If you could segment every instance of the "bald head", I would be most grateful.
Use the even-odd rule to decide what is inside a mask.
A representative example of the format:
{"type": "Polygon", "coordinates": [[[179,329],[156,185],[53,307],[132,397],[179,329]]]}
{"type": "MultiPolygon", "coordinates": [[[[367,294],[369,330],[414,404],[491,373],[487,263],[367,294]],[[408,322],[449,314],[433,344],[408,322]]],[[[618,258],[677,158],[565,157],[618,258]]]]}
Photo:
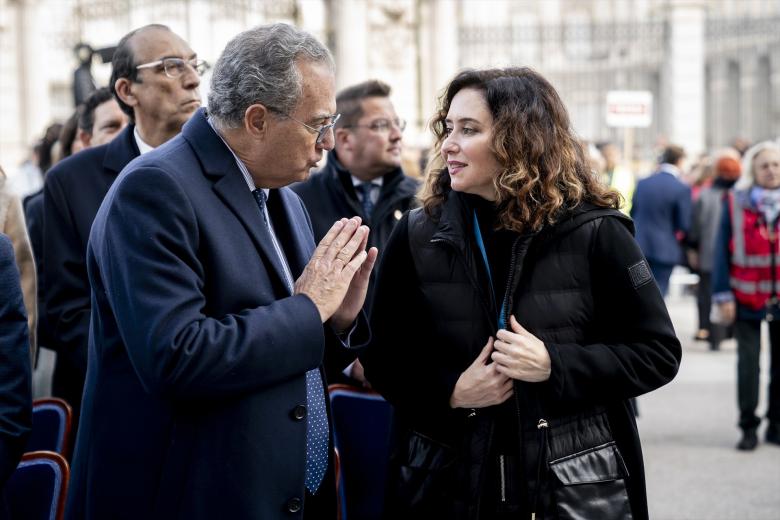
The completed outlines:
{"type": "Polygon", "coordinates": [[[187,42],[165,26],[156,24],[143,27],[129,33],[120,41],[112,62],[113,67],[110,87],[122,110],[130,117],[144,142],[155,147],[179,133],[183,125],[201,104],[199,89],[200,75],[205,68],[187,42]]]}

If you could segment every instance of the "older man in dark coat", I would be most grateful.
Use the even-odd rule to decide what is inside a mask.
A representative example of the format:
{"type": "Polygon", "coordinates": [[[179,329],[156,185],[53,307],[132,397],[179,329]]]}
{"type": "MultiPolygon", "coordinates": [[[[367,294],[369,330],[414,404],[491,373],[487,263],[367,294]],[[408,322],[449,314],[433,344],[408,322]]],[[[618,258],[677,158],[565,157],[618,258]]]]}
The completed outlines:
{"type": "Polygon", "coordinates": [[[283,23],[248,30],[231,40],[214,68],[208,114],[202,109],[185,125],[181,135],[129,165],[113,185],[93,222],[86,259],[93,296],[88,372],[66,516],[71,519],[209,519],[336,518],[335,486],[322,364],[325,348],[339,351],[345,365],[356,355],[349,349],[367,342],[370,334],[365,319],[358,321],[377,250],[365,251],[369,230],[356,219],[338,221],[316,249],[308,216],[301,201],[286,185],[303,179],[333,142],[335,78],[331,54],[313,37],[283,23]]]}

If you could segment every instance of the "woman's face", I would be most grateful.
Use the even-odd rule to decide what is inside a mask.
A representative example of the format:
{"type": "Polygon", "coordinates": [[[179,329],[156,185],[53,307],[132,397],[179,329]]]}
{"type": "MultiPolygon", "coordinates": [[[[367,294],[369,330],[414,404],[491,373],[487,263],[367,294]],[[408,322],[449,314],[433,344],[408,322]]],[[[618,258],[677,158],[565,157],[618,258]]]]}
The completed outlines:
{"type": "Polygon", "coordinates": [[[768,189],[773,189],[780,188],[780,152],[772,149],[766,149],[755,156],[753,160],[753,165],[755,177],[755,183],[759,186],[768,189]]]}
{"type": "Polygon", "coordinates": [[[482,92],[475,89],[467,88],[459,91],[452,100],[446,119],[447,137],[442,143],[441,155],[447,166],[451,180],[451,186],[453,190],[477,195],[487,200],[493,201],[497,199],[493,180],[503,170],[491,148],[491,141],[493,130],[493,118],[482,92]]]}

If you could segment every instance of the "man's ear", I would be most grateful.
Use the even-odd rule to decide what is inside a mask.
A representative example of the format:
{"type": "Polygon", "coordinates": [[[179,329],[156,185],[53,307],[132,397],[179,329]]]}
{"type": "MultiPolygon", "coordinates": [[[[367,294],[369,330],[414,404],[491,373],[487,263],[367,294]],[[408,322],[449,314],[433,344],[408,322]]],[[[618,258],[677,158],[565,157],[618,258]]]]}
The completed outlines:
{"type": "Polygon", "coordinates": [[[343,128],[339,128],[335,130],[335,144],[339,149],[344,150],[350,150],[352,142],[352,133],[347,129],[343,128]]]}
{"type": "Polygon", "coordinates": [[[91,142],[92,134],[85,131],[83,129],[79,128],[77,131],[76,139],[80,141],[85,149],[91,147],[91,142]]]}
{"type": "Polygon", "coordinates": [[[133,83],[127,78],[120,78],[115,81],[114,88],[117,95],[126,105],[133,107],[138,106],[138,101],[133,92],[132,91],[132,87],[133,83]]]}
{"type": "Polygon", "coordinates": [[[268,132],[269,122],[271,115],[270,111],[263,104],[253,104],[248,107],[245,112],[244,123],[245,130],[251,135],[256,138],[264,139],[268,132]]]}

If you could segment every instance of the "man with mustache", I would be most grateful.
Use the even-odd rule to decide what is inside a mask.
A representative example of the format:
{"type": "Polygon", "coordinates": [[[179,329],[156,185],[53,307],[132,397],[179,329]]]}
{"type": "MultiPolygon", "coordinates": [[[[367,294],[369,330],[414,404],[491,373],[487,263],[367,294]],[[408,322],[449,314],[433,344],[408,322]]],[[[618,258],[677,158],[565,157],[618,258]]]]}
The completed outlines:
{"type": "Polygon", "coordinates": [[[165,26],[154,24],[133,30],[121,39],[112,60],[112,73],[109,87],[123,111],[132,122],[109,143],[89,149],[63,160],[50,170],[46,178],[44,190],[44,233],[43,240],[44,276],[46,290],[44,306],[51,329],[53,347],[58,353],[53,382],[53,394],[68,401],[78,416],[87,365],[87,348],[90,314],[90,292],[85,259],[87,243],[91,226],[101,202],[121,170],[133,159],[161,145],[179,133],[182,126],[202,103],[198,89],[205,66],[185,41],[165,26]]]}

